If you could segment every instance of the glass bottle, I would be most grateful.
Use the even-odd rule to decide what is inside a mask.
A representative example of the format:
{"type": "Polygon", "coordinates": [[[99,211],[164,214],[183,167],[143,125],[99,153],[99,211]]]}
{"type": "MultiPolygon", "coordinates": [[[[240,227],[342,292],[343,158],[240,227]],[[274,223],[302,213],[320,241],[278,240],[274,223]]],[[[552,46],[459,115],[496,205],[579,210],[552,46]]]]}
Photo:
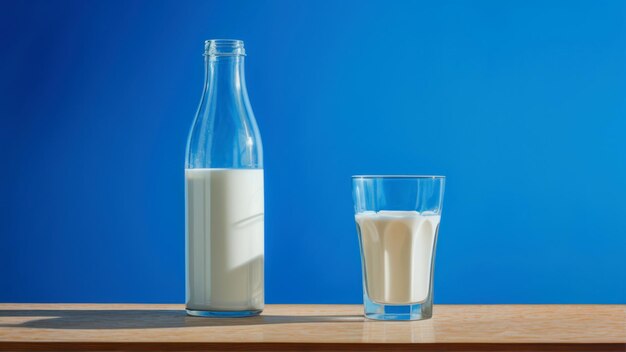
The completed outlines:
{"type": "Polygon", "coordinates": [[[197,316],[228,317],[259,315],[264,306],[264,188],[262,146],[260,134],[249,102],[244,75],[245,44],[239,40],[207,40],[205,44],[205,80],[202,97],[188,139],[185,168],[186,192],[186,308],[188,314],[197,316]]]}

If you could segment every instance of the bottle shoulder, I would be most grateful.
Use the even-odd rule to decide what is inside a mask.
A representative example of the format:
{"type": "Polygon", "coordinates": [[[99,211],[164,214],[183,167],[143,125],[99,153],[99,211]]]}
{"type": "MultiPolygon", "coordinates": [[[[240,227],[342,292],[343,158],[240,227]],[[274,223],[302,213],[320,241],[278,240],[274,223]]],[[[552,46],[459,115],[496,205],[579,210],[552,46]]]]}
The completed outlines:
{"type": "Polygon", "coordinates": [[[225,168],[263,168],[263,149],[261,135],[251,107],[217,105],[213,107],[211,103],[198,110],[188,137],[186,160],[186,165],[190,167],[225,168]]]}

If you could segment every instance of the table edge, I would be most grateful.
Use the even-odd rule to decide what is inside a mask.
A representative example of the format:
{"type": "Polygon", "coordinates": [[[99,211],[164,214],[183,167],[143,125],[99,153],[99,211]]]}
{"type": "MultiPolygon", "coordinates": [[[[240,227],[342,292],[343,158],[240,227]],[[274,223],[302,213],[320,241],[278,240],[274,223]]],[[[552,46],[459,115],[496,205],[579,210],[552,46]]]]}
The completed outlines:
{"type": "Polygon", "coordinates": [[[86,350],[95,351],[151,351],[155,350],[168,351],[208,351],[213,350],[246,351],[344,351],[357,349],[361,351],[515,351],[612,351],[626,351],[626,343],[523,343],[384,343],[331,343],[259,342],[162,342],[65,342],[43,341],[39,342],[3,341],[0,345],[0,351],[82,351],[86,350]]]}

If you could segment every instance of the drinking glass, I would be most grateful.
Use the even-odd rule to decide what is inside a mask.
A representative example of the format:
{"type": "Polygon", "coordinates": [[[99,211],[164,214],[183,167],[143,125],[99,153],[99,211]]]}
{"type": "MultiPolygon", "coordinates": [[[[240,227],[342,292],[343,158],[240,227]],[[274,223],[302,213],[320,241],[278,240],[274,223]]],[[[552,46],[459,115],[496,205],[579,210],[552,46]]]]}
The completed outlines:
{"type": "Polygon", "coordinates": [[[370,319],[383,320],[418,320],[432,317],[433,291],[433,276],[436,244],[442,209],[445,180],[445,176],[391,175],[359,175],[352,177],[353,195],[356,225],[359,239],[362,266],[365,316],[370,319]]]}

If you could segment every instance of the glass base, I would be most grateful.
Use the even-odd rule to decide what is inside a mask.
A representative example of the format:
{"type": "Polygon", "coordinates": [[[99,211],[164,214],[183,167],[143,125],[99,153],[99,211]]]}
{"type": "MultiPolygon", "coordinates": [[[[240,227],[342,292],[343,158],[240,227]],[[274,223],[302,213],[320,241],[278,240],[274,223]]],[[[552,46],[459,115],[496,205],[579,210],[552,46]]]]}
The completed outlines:
{"type": "Polygon", "coordinates": [[[257,316],[263,311],[261,310],[257,310],[235,311],[216,311],[200,310],[186,309],[187,314],[191,316],[201,317],[220,318],[239,318],[257,316]]]}
{"type": "Polygon", "coordinates": [[[364,299],[365,317],[369,319],[378,320],[420,320],[432,318],[432,300],[427,300],[426,302],[420,303],[403,305],[391,304],[380,304],[372,301],[365,295],[364,299]]]}

